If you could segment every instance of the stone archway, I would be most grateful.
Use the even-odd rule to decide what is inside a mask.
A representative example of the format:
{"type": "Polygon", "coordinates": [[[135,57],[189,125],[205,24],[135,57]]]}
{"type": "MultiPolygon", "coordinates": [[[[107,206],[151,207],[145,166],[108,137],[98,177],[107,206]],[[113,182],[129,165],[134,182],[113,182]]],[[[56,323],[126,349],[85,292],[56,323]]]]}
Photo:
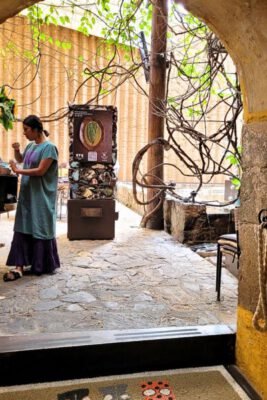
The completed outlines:
{"type": "Polygon", "coordinates": [[[11,0],[7,2],[5,1],[0,2],[0,23],[2,23],[7,19],[14,16],[24,9],[40,1],[32,0],[21,0],[23,1],[17,0],[11,0]]]}
{"type": "Polygon", "coordinates": [[[267,187],[267,80],[267,30],[266,26],[267,16],[267,4],[265,0],[219,0],[215,2],[211,0],[183,0],[182,2],[189,11],[201,19],[216,33],[230,53],[236,65],[241,84],[244,106],[243,147],[243,172],[241,192],[240,223],[240,242],[241,248],[240,275],[238,306],[237,347],[236,353],[237,364],[265,399],[267,395],[266,367],[267,359],[267,332],[261,333],[252,328],[252,318],[257,305],[259,290],[258,279],[257,244],[255,234],[255,229],[258,225],[258,214],[261,209],[267,207],[266,191],[267,187]]]}
{"type": "MultiPolygon", "coordinates": [[[[244,106],[243,162],[244,170],[242,181],[240,218],[240,238],[242,254],[241,259],[241,276],[239,288],[238,322],[237,337],[237,363],[265,399],[267,395],[266,365],[267,359],[267,333],[259,333],[252,328],[252,318],[256,305],[259,290],[258,288],[256,243],[254,229],[258,225],[257,216],[260,209],[267,206],[267,163],[266,159],[267,147],[267,56],[267,5],[266,0],[212,0],[183,0],[183,4],[188,10],[201,19],[216,33],[230,53],[237,67],[242,89],[244,106]]],[[[38,2],[33,0],[12,0],[0,3],[0,23],[8,18],[13,16],[23,9],[38,2]]]]}

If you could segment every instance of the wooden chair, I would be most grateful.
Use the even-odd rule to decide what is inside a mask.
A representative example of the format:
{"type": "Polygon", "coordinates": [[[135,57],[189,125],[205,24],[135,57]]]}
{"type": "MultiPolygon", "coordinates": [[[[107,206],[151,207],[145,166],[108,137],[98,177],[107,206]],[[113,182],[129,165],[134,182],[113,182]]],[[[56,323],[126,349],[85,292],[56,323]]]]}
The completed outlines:
{"type": "Polygon", "coordinates": [[[69,187],[68,183],[61,183],[58,185],[57,196],[57,216],[59,219],[60,221],[62,218],[62,211],[63,205],[67,206],[68,195],[69,187]]]}
{"type": "Polygon", "coordinates": [[[222,257],[224,254],[228,254],[232,256],[233,258],[233,262],[232,260],[233,263],[236,257],[237,259],[237,269],[239,266],[239,262],[240,250],[238,240],[238,230],[236,233],[230,234],[225,234],[220,236],[217,242],[217,254],[216,277],[216,283],[217,301],[220,301],[221,287],[221,281],[222,261],[222,257]]]}

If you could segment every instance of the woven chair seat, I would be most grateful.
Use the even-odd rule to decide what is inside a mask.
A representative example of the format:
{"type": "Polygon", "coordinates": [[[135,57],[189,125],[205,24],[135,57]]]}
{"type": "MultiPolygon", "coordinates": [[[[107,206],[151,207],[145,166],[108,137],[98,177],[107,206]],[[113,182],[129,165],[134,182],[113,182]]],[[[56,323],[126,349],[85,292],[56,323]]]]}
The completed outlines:
{"type": "Polygon", "coordinates": [[[237,248],[238,248],[237,234],[224,234],[226,235],[221,235],[218,240],[218,244],[220,244],[222,246],[231,246],[237,248]]]}

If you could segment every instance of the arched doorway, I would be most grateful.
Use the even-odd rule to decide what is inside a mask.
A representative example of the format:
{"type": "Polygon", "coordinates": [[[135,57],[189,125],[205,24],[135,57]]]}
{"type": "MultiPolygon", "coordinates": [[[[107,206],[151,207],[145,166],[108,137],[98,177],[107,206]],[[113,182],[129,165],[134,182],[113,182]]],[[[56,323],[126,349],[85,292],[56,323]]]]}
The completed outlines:
{"type": "MultiPolygon", "coordinates": [[[[267,9],[264,1],[257,1],[252,7],[251,2],[236,1],[233,5],[232,1],[222,2],[215,5],[212,1],[206,1],[184,0],[184,4],[191,12],[204,20],[218,35],[227,48],[236,63],[241,81],[245,107],[245,119],[246,127],[244,131],[244,164],[243,187],[241,195],[241,224],[240,235],[242,251],[241,264],[242,279],[240,285],[238,318],[237,347],[237,361],[248,376],[262,392],[266,393],[266,384],[264,378],[265,369],[261,360],[266,358],[266,333],[259,334],[252,329],[250,323],[257,300],[258,288],[257,277],[255,273],[257,256],[254,229],[257,224],[257,216],[260,209],[265,207],[265,194],[266,180],[265,167],[266,131],[267,108],[265,95],[267,82],[265,78],[266,74],[266,31],[264,26],[267,16],[267,9]],[[252,343],[254,358],[247,348],[247,342],[252,343]],[[261,353],[258,360],[257,353],[261,353]]],[[[17,9],[11,11],[6,16],[14,15],[17,9]]],[[[30,4],[36,2],[25,2],[25,6],[30,4]]]]}

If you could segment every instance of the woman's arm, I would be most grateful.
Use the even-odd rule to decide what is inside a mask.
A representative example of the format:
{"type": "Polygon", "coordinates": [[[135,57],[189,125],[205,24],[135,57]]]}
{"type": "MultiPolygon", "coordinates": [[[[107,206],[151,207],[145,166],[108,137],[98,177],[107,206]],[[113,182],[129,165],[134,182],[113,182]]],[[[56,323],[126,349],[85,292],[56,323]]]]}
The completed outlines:
{"type": "Polygon", "coordinates": [[[51,158],[47,158],[49,159],[44,159],[42,160],[37,168],[27,169],[18,169],[15,162],[14,161],[10,161],[10,165],[12,170],[14,173],[29,176],[42,176],[46,173],[48,169],[51,165],[54,160],[51,158]]]}

